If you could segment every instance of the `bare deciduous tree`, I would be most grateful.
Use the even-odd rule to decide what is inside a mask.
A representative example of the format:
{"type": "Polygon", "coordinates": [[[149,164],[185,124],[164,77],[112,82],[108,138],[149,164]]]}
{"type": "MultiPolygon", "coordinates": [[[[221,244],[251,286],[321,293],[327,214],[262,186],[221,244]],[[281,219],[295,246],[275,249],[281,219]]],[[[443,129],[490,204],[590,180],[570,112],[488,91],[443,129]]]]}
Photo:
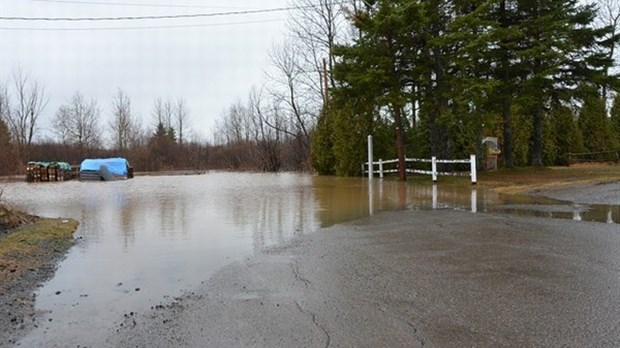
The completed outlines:
{"type": "Polygon", "coordinates": [[[109,125],[113,135],[113,145],[115,149],[122,152],[126,152],[129,148],[133,139],[136,135],[137,131],[136,128],[137,126],[136,121],[132,114],[131,107],[131,101],[125,92],[119,88],[112,105],[113,111],[113,117],[109,125]]]}
{"type": "Polygon", "coordinates": [[[81,149],[92,149],[101,145],[101,134],[99,125],[100,111],[95,100],[86,101],[81,93],[76,92],[69,102],[69,103],[60,107],[53,121],[53,127],[54,131],[63,143],[77,146],[81,149]]]}
{"type": "Polygon", "coordinates": [[[296,129],[295,133],[301,133],[309,147],[309,130],[312,125],[312,121],[308,118],[309,114],[307,111],[301,108],[305,104],[298,99],[305,97],[299,91],[299,84],[300,80],[303,75],[303,69],[298,65],[299,57],[299,53],[291,43],[275,46],[269,53],[270,60],[275,69],[274,74],[270,76],[274,84],[270,91],[273,97],[280,102],[286,104],[291,116],[291,120],[296,129]]]}
{"type": "Polygon", "coordinates": [[[343,2],[334,0],[298,0],[293,3],[298,8],[289,19],[288,27],[295,38],[300,50],[307,53],[300,57],[307,79],[303,81],[317,96],[326,97],[324,89],[328,84],[331,88],[335,87],[335,81],[332,77],[331,72],[335,63],[333,50],[341,34],[341,29],[343,25],[343,2]],[[323,63],[325,59],[327,70],[323,63]],[[330,82],[325,85],[325,81],[330,82]]]}
{"type": "Polygon", "coordinates": [[[262,170],[266,171],[275,172],[279,171],[282,165],[281,148],[282,132],[277,128],[282,128],[278,119],[271,120],[272,126],[269,125],[270,120],[268,119],[269,115],[266,114],[261,105],[261,92],[253,87],[250,92],[248,103],[253,126],[255,130],[255,138],[257,149],[258,163],[262,170]]]}
{"type": "Polygon", "coordinates": [[[184,99],[179,99],[176,104],[176,107],[174,111],[175,117],[176,129],[178,140],[180,145],[183,146],[185,138],[189,129],[190,123],[189,110],[186,103],[184,99]]]}
{"type": "Polygon", "coordinates": [[[37,130],[39,118],[47,103],[44,87],[38,82],[30,79],[23,71],[19,70],[13,73],[14,100],[14,104],[11,104],[7,93],[5,93],[7,110],[5,117],[13,137],[19,147],[27,157],[28,150],[31,145],[37,130]]]}

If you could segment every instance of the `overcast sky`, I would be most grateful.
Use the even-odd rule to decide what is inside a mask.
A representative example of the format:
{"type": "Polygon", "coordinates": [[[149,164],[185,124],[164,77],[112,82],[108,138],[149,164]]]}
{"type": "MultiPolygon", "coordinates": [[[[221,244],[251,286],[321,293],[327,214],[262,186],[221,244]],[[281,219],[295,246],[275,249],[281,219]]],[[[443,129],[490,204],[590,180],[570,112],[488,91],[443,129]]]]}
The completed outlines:
{"type": "MultiPolygon", "coordinates": [[[[45,86],[49,102],[42,116],[42,134],[50,135],[50,121],[57,109],[79,90],[86,98],[95,98],[102,111],[102,120],[106,125],[111,117],[112,100],[119,87],[131,98],[133,113],[139,115],[145,125],[154,122],[151,115],[155,98],[185,99],[190,110],[191,131],[211,140],[214,122],[231,103],[238,99],[245,99],[252,85],[259,85],[265,80],[263,71],[268,67],[267,52],[276,43],[284,41],[286,10],[251,14],[219,15],[196,18],[113,21],[24,21],[0,20],[0,82],[5,85],[16,69],[20,69],[45,86]]],[[[195,14],[238,12],[287,7],[286,0],[97,0],[0,0],[0,17],[108,17],[195,14]]]]}

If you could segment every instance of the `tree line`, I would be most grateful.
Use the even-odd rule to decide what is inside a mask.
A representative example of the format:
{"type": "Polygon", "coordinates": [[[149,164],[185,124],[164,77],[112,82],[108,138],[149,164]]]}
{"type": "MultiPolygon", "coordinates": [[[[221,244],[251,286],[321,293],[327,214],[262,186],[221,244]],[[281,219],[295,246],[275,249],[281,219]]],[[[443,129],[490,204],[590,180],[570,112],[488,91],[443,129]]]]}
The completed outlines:
{"type": "Polygon", "coordinates": [[[212,143],[192,135],[190,111],[185,100],[156,99],[153,103],[150,123],[145,125],[132,108],[130,98],[120,87],[107,107],[102,107],[97,100],[85,96],[78,91],[56,110],[52,117],[49,135],[41,137],[41,115],[47,104],[47,96],[43,85],[22,71],[15,71],[9,82],[0,86],[0,175],[23,174],[26,161],[62,161],[77,165],[85,158],[108,157],[126,157],[135,171],[202,170],[216,169],[277,171],[286,170],[309,170],[309,156],[310,140],[309,131],[302,132],[283,116],[282,106],[276,103],[267,108],[261,106],[265,99],[260,95],[261,91],[253,90],[248,103],[239,102],[231,106],[224,117],[216,123],[212,143]]]}
{"type": "Polygon", "coordinates": [[[65,158],[76,164],[85,156],[121,155],[128,158],[137,171],[188,168],[202,169],[313,170],[321,174],[358,175],[365,156],[367,135],[374,135],[376,156],[384,158],[425,157],[464,158],[472,152],[483,158],[482,138],[489,136],[500,138],[502,166],[566,165],[569,152],[595,152],[620,148],[620,102],[617,69],[620,28],[620,5],[614,0],[600,0],[592,5],[573,0],[470,0],[466,1],[430,0],[296,0],[288,22],[287,40],[274,45],[269,54],[270,65],[262,82],[248,91],[248,96],[233,103],[217,119],[212,143],[190,137],[190,114],[184,100],[154,100],[151,124],[144,126],[132,112],[130,98],[119,88],[110,106],[111,121],[102,124],[99,104],[77,93],[56,112],[53,124],[54,138],[33,143],[45,99],[42,86],[19,72],[0,94],[0,147],[16,159],[2,168],[31,159],[65,158]],[[101,136],[103,127],[110,133],[106,147],[101,136]]]}

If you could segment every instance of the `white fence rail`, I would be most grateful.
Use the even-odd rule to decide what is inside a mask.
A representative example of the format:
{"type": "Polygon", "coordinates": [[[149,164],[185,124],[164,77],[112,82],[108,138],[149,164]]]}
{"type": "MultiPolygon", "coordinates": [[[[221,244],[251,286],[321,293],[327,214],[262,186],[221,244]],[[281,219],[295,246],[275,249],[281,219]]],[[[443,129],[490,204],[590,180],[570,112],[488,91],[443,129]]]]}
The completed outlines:
{"type": "MultiPolygon", "coordinates": [[[[415,173],[419,174],[432,175],[432,179],[436,184],[438,176],[470,176],[473,185],[477,184],[477,179],[476,156],[472,154],[469,159],[460,159],[454,160],[438,159],[434,156],[430,159],[408,158],[405,159],[405,167],[407,167],[407,163],[431,163],[431,171],[409,168],[405,168],[407,173],[415,173]],[[437,169],[437,163],[448,164],[470,164],[470,172],[439,172],[437,169]]],[[[369,134],[368,139],[368,162],[362,164],[362,174],[368,174],[369,181],[373,179],[374,174],[378,174],[380,178],[383,178],[385,173],[398,173],[398,159],[373,161],[373,138],[369,134]],[[395,163],[395,168],[385,169],[383,165],[390,165],[395,163]],[[375,171],[375,166],[378,166],[378,170],[375,171]]]]}

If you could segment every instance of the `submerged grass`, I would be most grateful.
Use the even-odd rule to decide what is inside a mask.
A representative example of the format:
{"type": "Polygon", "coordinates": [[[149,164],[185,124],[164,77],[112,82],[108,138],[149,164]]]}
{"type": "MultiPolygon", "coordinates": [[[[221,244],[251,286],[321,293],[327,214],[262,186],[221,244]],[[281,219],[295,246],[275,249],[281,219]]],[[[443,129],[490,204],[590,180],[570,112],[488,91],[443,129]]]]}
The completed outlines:
{"type": "Polygon", "coordinates": [[[554,167],[532,168],[534,167],[508,169],[504,168],[497,171],[479,173],[478,179],[479,185],[490,188],[503,193],[521,193],[533,190],[547,189],[571,185],[584,184],[602,184],[616,182],[620,182],[620,165],[599,164],[597,165],[585,165],[573,167],[554,167]]]}

